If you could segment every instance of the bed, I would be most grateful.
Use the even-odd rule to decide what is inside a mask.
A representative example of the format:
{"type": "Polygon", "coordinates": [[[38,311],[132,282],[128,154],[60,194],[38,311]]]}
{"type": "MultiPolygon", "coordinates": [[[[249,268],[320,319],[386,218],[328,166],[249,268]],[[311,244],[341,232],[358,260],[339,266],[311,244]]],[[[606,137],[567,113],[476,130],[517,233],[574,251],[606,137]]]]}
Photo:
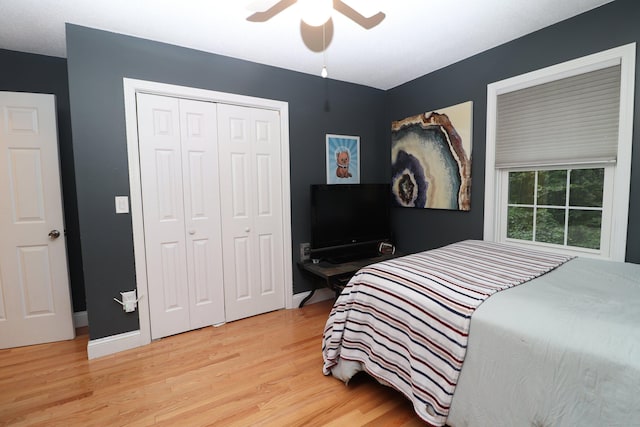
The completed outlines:
{"type": "Polygon", "coordinates": [[[640,426],[640,265],[576,258],[483,241],[464,241],[441,248],[371,265],[361,270],[353,277],[335,303],[324,330],[323,343],[324,373],[346,382],[358,372],[365,371],[382,383],[397,389],[413,402],[414,410],[427,424],[438,426],[640,426]]]}

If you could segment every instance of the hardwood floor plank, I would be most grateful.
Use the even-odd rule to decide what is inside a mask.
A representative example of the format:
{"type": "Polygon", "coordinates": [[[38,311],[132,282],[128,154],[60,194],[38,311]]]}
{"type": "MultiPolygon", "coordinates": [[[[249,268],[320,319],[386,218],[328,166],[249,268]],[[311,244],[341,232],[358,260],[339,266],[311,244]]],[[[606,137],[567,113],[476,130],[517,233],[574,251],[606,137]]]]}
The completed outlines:
{"type": "Polygon", "coordinates": [[[321,336],[331,305],[329,300],[298,309],[282,310],[214,327],[205,328],[154,341],[149,345],[91,361],[87,360],[86,348],[88,341],[87,331],[70,341],[0,351],[0,426],[163,426],[328,426],[409,426],[424,425],[413,411],[410,402],[399,393],[380,384],[366,375],[359,375],[346,386],[336,379],[322,375],[321,336]]]}

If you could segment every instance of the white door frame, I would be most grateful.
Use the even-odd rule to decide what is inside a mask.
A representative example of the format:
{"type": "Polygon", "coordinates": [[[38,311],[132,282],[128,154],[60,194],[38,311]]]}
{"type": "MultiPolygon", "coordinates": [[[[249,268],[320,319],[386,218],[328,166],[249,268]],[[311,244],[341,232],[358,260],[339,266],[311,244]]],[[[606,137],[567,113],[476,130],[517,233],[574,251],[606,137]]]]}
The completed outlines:
{"type": "Polygon", "coordinates": [[[280,112],[282,171],[282,199],[284,252],[283,256],[284,268],[284,276],[285,308],[293,308],[291,226],[290,187],[289,134],[288,102],[278,101],[213,91],[134,79],[124,78],[125,117],[129,171],[131,215],[132,220],[137,294],[141,299],[138,305],[140,329],[138,333],[121,334],[129,343],[125,345],[119,344],[118,351],[151,343],[151,329],[147,296],[148,292],[142,206],[142,195],[139,160],[136,97],[136,93],[141,92],[159,95],[274,110],[280,112]]]}

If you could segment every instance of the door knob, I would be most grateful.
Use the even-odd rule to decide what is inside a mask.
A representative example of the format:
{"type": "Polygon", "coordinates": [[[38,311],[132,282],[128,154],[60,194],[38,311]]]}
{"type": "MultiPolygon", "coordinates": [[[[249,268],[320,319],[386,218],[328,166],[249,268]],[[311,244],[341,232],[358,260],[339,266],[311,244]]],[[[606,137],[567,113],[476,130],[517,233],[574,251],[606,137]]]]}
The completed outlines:
{"type": "Polygon", "coordinates": [[[193,229],[191,229],[190,231],[189,229],[189,234],[192,235],[193,235],[197,232],[193,229]]]}
{"type": "Polygon", "coordinates": [[[250,232],[250,228],[248,227],[247,227],[245,228],[245,232],[248,232],[246,233],[250,232]]]}
{"type": "Polygon", "coordinates": [[[54,229],[49,232],[48,237],[52,240],[54,240],[60,237],[60,231],[54,229]]]}

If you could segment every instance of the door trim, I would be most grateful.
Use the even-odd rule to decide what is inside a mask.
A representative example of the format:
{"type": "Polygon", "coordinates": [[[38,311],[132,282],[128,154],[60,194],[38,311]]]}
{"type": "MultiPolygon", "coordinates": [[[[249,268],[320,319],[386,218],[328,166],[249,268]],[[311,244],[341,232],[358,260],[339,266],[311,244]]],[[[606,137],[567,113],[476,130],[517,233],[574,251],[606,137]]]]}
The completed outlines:
{"type": "Polygon", "coordinates": [[[140,332],[139,343],[129,342],[134,347],[149,344],[151,340],[151,329],[147,296],[148,292],[142,206],[142,196],[139,161],[136,96],[137,92],[203,101],[237,105],[278,111],[280,115],[282,170],[282,200],[283,246],[285,308],[293,308],[291,223],[289,136],[289,119],[287,102],[266,99],[188,87],[134,79],[124,78],[125,120],[129,170],[131,217],[132,223],[137,294],[141,299],[138,305],[140,332]]]}

